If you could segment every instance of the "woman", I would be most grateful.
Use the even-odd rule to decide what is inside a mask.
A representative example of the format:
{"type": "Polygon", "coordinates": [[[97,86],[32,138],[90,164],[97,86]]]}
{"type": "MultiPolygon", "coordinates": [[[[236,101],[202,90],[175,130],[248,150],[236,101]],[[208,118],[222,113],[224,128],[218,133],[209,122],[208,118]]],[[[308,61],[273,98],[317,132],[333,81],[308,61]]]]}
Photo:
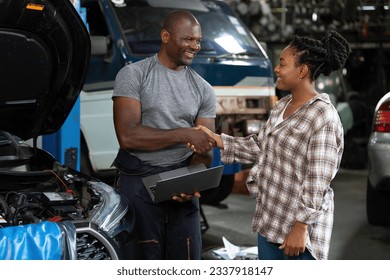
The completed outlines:
{"type": "MultiPolygon", "coordinates": [[[[343,37],[335,31],[331,31],[321,40],[295,36],[291,43],[281,52],[279,62],[274,70],[277,77],[277,88],[291,93],[278,101],[273,109],[267,122],[257,136],[253,135],[246,137],[234,137],[224,134],[215,134],[203,127],[199,127],[212,135],[221,151],[222,161],[226,164],[236,162],[253,164],[246,182],[250,194],[256,198],[256,208],[252,223],[253,231],[258,233],[258,247],[259,259],[327,259],[328,255],[333,224],[334,208],[333,191],[330,184],[339,167],[343,150],[343,128],[337,112],[326,93],[318,93],[315,89],[315,80],[321,74],[327,75],[343,67],[351,50],[349,45],[343,37]]],[[[189,144],[193,150],[197,148],[189,144]]]]}

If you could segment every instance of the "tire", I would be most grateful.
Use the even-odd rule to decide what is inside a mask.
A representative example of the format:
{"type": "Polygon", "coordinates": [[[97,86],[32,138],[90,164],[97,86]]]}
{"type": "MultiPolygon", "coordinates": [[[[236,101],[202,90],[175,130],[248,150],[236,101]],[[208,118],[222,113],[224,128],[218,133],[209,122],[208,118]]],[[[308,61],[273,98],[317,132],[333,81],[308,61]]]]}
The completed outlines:
{"type": "Polygon", "coordinates": [[[366,206],[368,222],[373,225],[384,226],[390,226],[390,193],[385,191],[378,191],[374,190],[368,179],[367,182],[366,206]]]}
{"type": "Polygon", "coordinates": [[[80,171],[84,174],[91,177],[96,177],[96,174],[94,174],[90,161],[88,157],[88,148],[86,143],[84,139],[82,139],[80,145],[80,171]]]}
{"type": "MultiPolygon", "coordinates": [[[[211,189],[204,191],[201,192],[201,195],[200,202],[204,204],[220,207],[221,206],[220,202],[224,200],[224,199],[228,197],[232,190],[234,185],[234,174],[226,174],[221,177],[220,185],[216,188],[211,189]]],[[[221,208],[225,208],[227,207],[223,207],[221,208]]]]}
{"type": "Polygon", "coordinates": [[[349,136],[351,135],[346,135],[344,139],[344,151],[341,163],[341,167],[348,169],[365,169],[367,166],[367,140],[361,140],[359,144],[359,137],[349,136]]]}
{"type": "Polygon", "coordinates": [[[80,147],[80,172],[92,178],[98,179],[109,185],[114,186],[115,179],[115,175],[116,175],[114,170],[103,173],[103,172],[98,173],[93,170],[89,157],[89,152],[88,147],[84,138],[84,137],[81,138],[80,147]]]}

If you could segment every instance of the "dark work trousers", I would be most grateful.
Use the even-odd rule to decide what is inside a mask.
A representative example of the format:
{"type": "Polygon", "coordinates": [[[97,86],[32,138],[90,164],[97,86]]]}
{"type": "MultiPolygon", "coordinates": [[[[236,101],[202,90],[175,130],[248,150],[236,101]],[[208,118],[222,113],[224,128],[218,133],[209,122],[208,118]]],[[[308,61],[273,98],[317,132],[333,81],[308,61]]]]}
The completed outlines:
{"type": "Polygon", "coordinates": [[[120,151],[113,165],[119,169],[119,177],[117,181],[118,190],[128,198],[135,211],[135,229],[138,242],[136,248],[138,255],[133,257],[136,259],[169,259],[173,260],[194,259],[200,259],[201,255],[201,237],[200,222],[199,199],[194,198],[190,201],[184,202],[169,201],[158,203],[154,203],[151,199],[141,179],[142,177],[170,170],[188,165],[189,160],[173,166],[165,167],[157,167],[143,164],[137,157],[132,156],[124,151],[120,151]]]}

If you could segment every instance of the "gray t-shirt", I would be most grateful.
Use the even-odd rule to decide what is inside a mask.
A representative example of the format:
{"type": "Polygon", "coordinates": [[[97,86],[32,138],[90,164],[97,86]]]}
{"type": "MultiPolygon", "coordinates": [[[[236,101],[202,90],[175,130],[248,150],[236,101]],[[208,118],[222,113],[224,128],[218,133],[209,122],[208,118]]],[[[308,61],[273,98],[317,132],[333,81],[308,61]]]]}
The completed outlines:
{"type": "MultiPolygon", "coordinates": [[[[194,70],[187,66],[182,71],[175,71],[168,68],[159,63],[157,55],[156,55],[123,67],[118,73],[116,77],[113,96],[123,96],[135,99],[141,101],[141,123],[146,126],[163,129],[171,129],[183,127],[193,127],[195,123],[196,118],[216,118],[216,97],[213,89],[210,84],[197,74],[194,70]]],[[[168,166],[182,161],[191,155],[192,151],[183,144],[156,151],[149,151],[131,150],[130,153],[138,157],[145,163],[155,166],[168,166]]]]}

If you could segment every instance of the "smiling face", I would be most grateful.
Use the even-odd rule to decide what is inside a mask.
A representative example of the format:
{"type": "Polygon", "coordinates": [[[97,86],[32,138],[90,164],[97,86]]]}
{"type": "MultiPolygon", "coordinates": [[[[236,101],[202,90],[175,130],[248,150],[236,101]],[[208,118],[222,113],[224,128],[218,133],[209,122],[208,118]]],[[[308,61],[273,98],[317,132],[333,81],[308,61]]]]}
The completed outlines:
{"type": "Polygon", "coordinates": [[[302,65],[298,65],[296,62],[296,54],[293,48],[287,46],[280,54],[279,62],[275,68],[274,71],[277,77],[277,89],[284,91],[293,91],[297,87],[300,82],[300,76],[302,72],[302,65]]]}
{"type": "Polygon", "coordinates": [[[191,20],[187,18],[183,18],[174,25],[170,30],[166,29],[162,29],[162,39],[163,43],[162,48],[162,52],[165,59],[163,61],[166,66],[172,69],[178,70],[183,68],[183,67],[191,64],[193,59],[199,51],[201,47],[200,43],[202,38],[201,28],[198,22],[191,20]]]}

